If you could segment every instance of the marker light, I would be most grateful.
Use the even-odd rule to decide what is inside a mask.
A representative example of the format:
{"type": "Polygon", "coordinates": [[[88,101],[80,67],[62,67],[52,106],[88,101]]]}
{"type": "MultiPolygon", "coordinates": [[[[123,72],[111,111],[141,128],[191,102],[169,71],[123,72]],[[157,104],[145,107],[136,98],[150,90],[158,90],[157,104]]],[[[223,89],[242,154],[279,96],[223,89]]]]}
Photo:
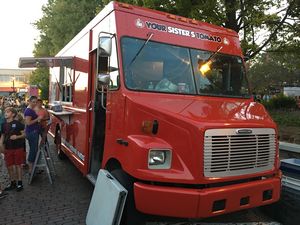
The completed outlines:
{"type": "Polygon", "coordinates": [[[125,8],[129,9],[133,9],[133,8],[130,4],[124,3],[119,3],[119,6],[125,8]]]}
{"type": "Polygon", "coordinates": [[[178,20],[182,22],[188,22],[187,18],[181,17],[179,17],[178,20]]]}
{"type": "Polygon", "coordinates": [[[198,21],[194,19],[190,20],[190,23],[193,24],[197,25],[198,23],[198,21]]]}
{"type": "Polygon", "coordinates": [[[176,16],[171,14],[167,14],[167,18],[176,20],[176,16]]]}
{"type": "Polygon", "coordinates": [[[206,75],[204,74],[211,70],[210,65],[211,67],[212,61],[210,60],[202,64],[200,64],[199,63],[198,68],[202,75],[206,75]]]}
{"type": "Polygon", "coordinates": [[[229,45],[230,42],[229,41],[227,38],[224,38],[223,42],[225,45],[229,45]]]}

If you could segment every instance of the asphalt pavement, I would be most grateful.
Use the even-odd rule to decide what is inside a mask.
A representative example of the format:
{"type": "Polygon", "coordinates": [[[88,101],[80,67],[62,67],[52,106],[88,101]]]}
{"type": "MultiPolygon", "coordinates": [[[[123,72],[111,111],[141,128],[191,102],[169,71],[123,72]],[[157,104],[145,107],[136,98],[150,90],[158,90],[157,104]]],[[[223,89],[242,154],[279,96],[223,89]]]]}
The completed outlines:
{"type": "MultiPolygon", "coordinates": [[[[59,161],[52,150],[52,158],[54,162],[56,173],[53,185],[50,184],[47,175],[45,171],[40,174],[35,175],[30,186],[28,182],[29,177],[26,173],[23,178],[24,188],[21,192],[9,191],[7,197],[0,200],[0,225],[27,225],[32,224],[36,225],[51,224],[68,224],[70,225],[85,224],[85,219],[93,190],[93,187],[89,181],[84,177],[82,175],[69,160],[59,161]]],[[[7,172],[2,165],[0,173],[0,183],[2,187],[8,184],[7,176],[7,172]]],[[[53,141],[49,140],[51,149],[54,149],[53,141]]]]}

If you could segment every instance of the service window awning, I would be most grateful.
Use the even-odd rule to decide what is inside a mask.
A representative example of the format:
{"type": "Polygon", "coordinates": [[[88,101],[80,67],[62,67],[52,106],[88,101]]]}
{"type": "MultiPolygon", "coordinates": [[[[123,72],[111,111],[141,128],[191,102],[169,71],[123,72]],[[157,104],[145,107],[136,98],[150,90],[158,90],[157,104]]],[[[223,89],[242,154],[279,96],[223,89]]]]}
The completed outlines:
{"type": "Polygon", "coordinates": [[[12,87],[0,87],[0,92],[14,92],[16,88],[12,87]]]}
{"type": "Polygon", "coordinates": [[[18,63],[19,68],[26,68],[45,67],[58,67],[65,66],[71,68],[72,68],[73,64],[73,58],[75,57],[70,57],[67,56],[63,57],[23,57],[19,58],[19,65],[18,63]]]}

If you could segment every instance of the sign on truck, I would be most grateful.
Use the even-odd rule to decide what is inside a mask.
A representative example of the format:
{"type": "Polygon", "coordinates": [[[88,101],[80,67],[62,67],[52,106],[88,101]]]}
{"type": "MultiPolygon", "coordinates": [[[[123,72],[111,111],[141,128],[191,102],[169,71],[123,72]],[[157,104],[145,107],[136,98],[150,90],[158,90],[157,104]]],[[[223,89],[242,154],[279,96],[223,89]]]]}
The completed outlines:
{"type": "Polygon", "coordinates": [[[145,214],[171,217],[192,218],[205,218],[235,211],[270,204],[277,201],[280,196],[280,177],[277,127],[262,105],[254,101],[250,91],[238,35],[232,30],[191,19],[117,2],[111,2],[77,35],[55,57],[43,58],[20,58],[20,67],[27,67],[44,64],[51,67],[49,102],[61,101],[64,111],[59,113],[51,112],[52,122],[50,133],[54,137],[59,155],[67,155],[81,172],[94,182],[100,168],[110,171],[128,191],[128,195],[123,218],[123,224],[139,224],[143,219],[145,214]]]}

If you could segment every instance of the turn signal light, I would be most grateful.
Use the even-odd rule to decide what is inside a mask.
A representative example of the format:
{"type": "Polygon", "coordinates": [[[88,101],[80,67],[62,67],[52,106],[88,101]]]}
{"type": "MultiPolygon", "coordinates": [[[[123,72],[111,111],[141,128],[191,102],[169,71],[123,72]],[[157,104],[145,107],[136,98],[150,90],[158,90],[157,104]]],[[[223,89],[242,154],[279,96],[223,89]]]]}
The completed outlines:
{"type": "Polygon", "coordinates": [[[154,120],[152,121],[143,121],[142,124],[142,131],[147,134],[151,134],[151,132],[154,136],[155,135],[158,133],[159,125],[159,124],[158,120],[154,120]]]}
{"type": "Polygon", "coordinates": [[[143,132],[148,134],[152,133],[153,127],[153,121],[143,121],[142,124],[142,130],[143,132]]]}

